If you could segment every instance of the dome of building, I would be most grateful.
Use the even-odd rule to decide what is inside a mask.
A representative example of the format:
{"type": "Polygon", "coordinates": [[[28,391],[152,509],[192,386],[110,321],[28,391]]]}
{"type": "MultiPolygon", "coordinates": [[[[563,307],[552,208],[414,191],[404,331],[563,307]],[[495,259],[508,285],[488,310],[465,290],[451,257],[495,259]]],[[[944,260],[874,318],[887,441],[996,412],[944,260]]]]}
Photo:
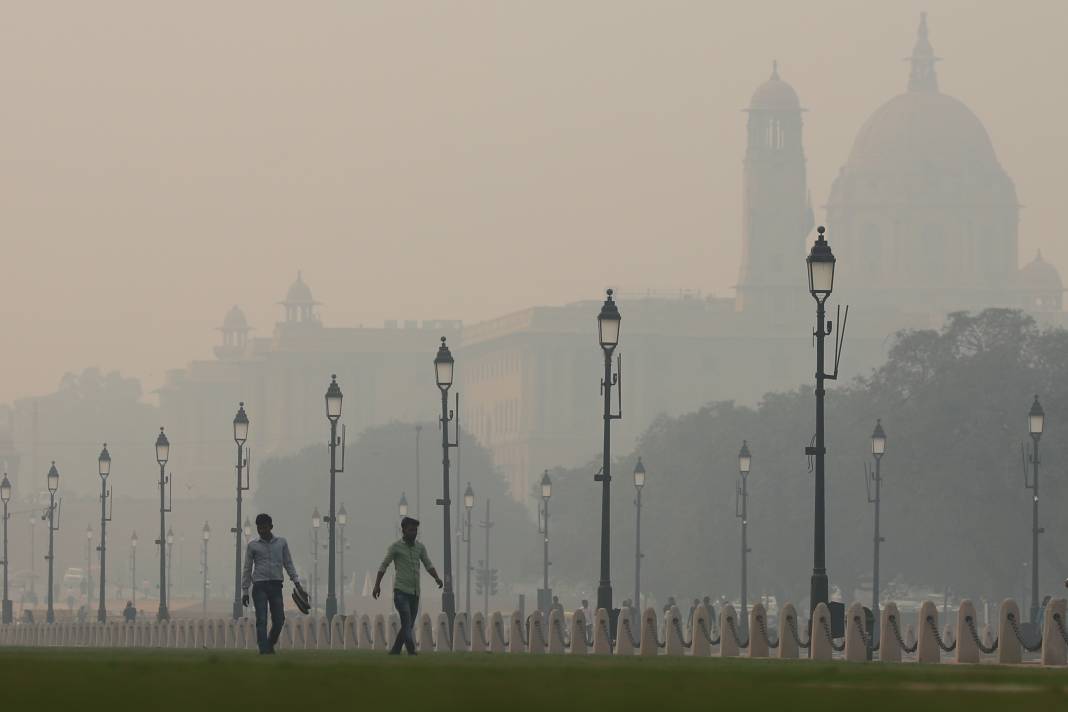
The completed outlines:
{"type": "Polygon", "coordinates": [[[1035,292],[1063,292],[1063,283],[1058,270],[1050,263],[1045,261],[1042,256],[1041,250],[1037,250],[1036,258],[1019,270],[1019,284],[1022,289],[1035,292]]]}
{"type": "Polygon", "coordinates": [[[235,305],[227,313],[224,318],[222,329],[228,331],[245,331],[249,329],[247,320],[245,315],[239,307],[235,305]]]}
{"type": "Polygon", "coordinates": [[[285,303],[292,304],[316,304],[316,303],[309,288],[303,280],[301,272],[298,271],[297,279],[292,283],[287,292],[285,303]]]}
{"type": "Polygon", "coordinates": [[[791,85],[780,79],[777,67],[777,62],[773,62],[773,70],[770,78],[758,87],[753,94],[749,106],[749,110],[769,110],[773,111],[792,110],[800,111],[801,107],[799,97],[791,85]]]}

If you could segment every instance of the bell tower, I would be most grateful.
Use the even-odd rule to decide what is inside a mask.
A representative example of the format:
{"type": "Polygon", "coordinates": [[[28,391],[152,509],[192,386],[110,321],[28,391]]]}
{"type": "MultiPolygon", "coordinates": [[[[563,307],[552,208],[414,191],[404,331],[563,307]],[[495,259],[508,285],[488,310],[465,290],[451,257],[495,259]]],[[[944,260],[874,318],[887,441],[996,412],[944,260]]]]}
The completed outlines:
{"type": "Polygon", "coordinates": [[[743,173],[743,255],[737,291],[736,310],[749,312],[782,313],[806,290],[803,266],[805,238],[813,227],[814,219],[807,187],[806,166],[802,143],[802,108],[795,90],[780,78],[777,63],[773,63],[771,77],[754,91],[748,110],[747,133],[748,137],[743,173]]]}

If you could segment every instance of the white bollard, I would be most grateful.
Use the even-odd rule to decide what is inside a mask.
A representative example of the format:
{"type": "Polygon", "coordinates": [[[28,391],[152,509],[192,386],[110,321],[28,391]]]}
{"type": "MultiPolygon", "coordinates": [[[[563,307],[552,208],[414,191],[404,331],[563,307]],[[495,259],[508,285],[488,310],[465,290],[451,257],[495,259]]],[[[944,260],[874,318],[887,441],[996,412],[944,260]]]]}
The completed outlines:
{"type": "Polygon", "coordinates": [[[651,657],[659,655],[659,637],[657,625],[657,617],[655,609],[651,607],[647,607],[641,617],[640,643],[639,650],[641,656],[647,657],[651,657]]]}
{"type": "Polygon", "coordinates": [[[565,617],[562,611],[555,607],[550,610],[547,626],[547,633],[549,638],[548,653],[556,655],[564,654],[567,648],[565,640],[565,617]]]}
{"type": "Polygon", "coordinates": [[[810,628],[810,638],[811,642],[810,655],[812,660],[824,661],[831,660],[833,656],[832,642],[829,638],[830,634],[830,615],[828,606],[824,603],[819,602],[813,612],[810,628]]]}
{"type": "Polygon", "coordinates": [[[922,663],[932,664],[940,662],[940,650],[936,638],[938,627],[938,609],[932,601],[923,601],[917,615],[917,629],[919,633],[917,648],[917,662],[922,663]]]}
{"type": "Polygon", "coordinates": [[[359,618],[354,612],[346,617],[342,625],[341,642],[342,649],[351,650],[358,648],[358,625],[359,618]]]}
{"type": "Polygon", "coordinates": [[[737,657],[740,653],[740,642],[737,636],[737,623],[738,619],[733,605],[729,603],[725,603],[720,610],[720,621],[719,625],[721,638],[720,649],[720,657],[737,657]]]}
{"type": "Polygon", "coordinates": [[[510,617],[509,634],[509,653],[520,653],[525,652],[526,646],[523,640],[524,636],[524,628],[522,618],[519,610],[514,610],[510,617]]]}
{"type": "Polygon", "coordinates": [[[634,641],[640,639],[634,633],[632,622],[633,615],[633,609],[630,607],[621,607],[619,611],[618,624],[618,629],[614,654],[618,656],[629,656],[633,655],[635,650],[634,641]]]}
{"type": "Polygon", "coordinates": [[[580,608],[575,610],[572,615],[570,633],[571,644],[570,649],[571,654],[575,654],[586,655],[589,651],[587,635],[587,622],[585,618],[584,610],[580,608]]]}
{"type": "Polygon", "coordinates": [[[849,662],[867,662],[867,645],[863,635],[865,624],[864,606],[858,602],[854,602],[849,607],[846,613],[845,624],[845,660],[849,662]]]}
{"type": "Polygon", "coordinates": [[[960,604],[957,615],[956,651],[956,662],[962,664],[975,664],[980,662],[980,650],[975,641],[978,636],[978,629],[976,619],[976,610],[971,600],[965,598],[960,604]]]}
{"type": "Polygon", "coordinates": [[[429,613],[425,612],[420,615],[416,628],[416,642],[417,648],[420,653],[432,653],[434,650],[433,625],[429,613]]]}
{"type": "Polygon", "coordinates": [[[388,651],[393,640],[387,640],[387,633],[385,616],[380,613],[374,617],[373,640],[373,649],[377,651],[388,651]]]}
{"type": "MultiPolygon", "coordinates": [[[[324,617],[318,617],[314,623],[314,643],[313,647],[317,649],[330,649],[331,641],[331,629],[330,622],[324,617]]],[[[333,617],[336,619],[340,617],[338,614],[333,617]]]]}
{"type": "Polygon", "coordinates": [[[495,611],[491,614],[489,636],[490,634],[490,650],[494,653],[502,653],[506,652],[508,646],[508,642],[505,636],[503,617],[499,611],[495,611]]]}
{"type": "Polygon", "coordinates": [[[664,625],[665,653],[670,656],[680,656],[684,654],[683,640],[680,636],[681,628],[681,615],[677,606],[671,606],[668,611],[664,613],[664,625]]]}
{"type": "Polygon", "coordinates": [[[593,636],[593,653],[597,655],[612,655],[612,645],[609,628],[610,621],[609,612],[603,608],[599,608],[595,614],[593,636]]]}
{"type": "Polygon", "coordinates": [[[765,658],[769,656],[770,650],[770,644],[767,631],[767,613],[762,603],[755,602],[749,612],[749,658],[765,658]]]}
{"type": "Polygon", "coordinates": [[[473,613],[471,629],[471,643],[470,650],[474,653],[484,653],[489,651],[489,643],[490,631],[488,630],[485,617],[481,611],[473,613]]]}
{"type": "Polygon", "coordinates": [[[1045,609],[1043,632],[1043,642],[1041,658],[1042,664],[1048,666],[1062,666],[1068,663],[1068,649],[1066,645],[1065,636],[1068,631],[1068,624],[1066,624],[1066,608],[1068,604],[1064,598],[1054,598],[1049,601],[1045,609]]]}
{"type": "Polygon", "coordinates": [[[710,639],[711,637],[711,626],[708,620],[708,613],[707,608],[703,605],[698,605],[694,613],[694,617],[692,622],[691,637],[691,655],[697,657],[706,657],[710,655],[711,651],[710,639]]]}
{"type": "Polygon", "coordinates": [[[452,648],[453,652],[468,652],[471,647],[471,634],[466,612],[458,612],[455,617],[452,633],[452,648]]]}
{"type": "Polygon", "coordinates": [[[362,650],[374,650],[374,635],[370,616],[364,613],[360,618],[357,630],[358,647],[362,650]]]}
{"type": "Polygon", "coordinates": [[[450,652],[453,648],[453,643],[452,632],[449,628],[449,621],[446,612],[439,612],[436,619],[435,637],[436,639],[436,648],[438,652],[450,652]]]}
{"type": "Polygon", "coordinates": [[[1012,620],[1016,621],[1017,627],[1020,620],[1019,607],[1012,598],[1004,600],[999,611],[999,623],[997,661],[1001,664],[1017,664],[1022,662],[1022,647],[1013,629],[1012,620]]]}
{"type": "Polygon", "coordinates": [[[786,603],[781,609],[779,615],[779,642],[778,657],[782,659],[795,659],[799,657],[799,647],[797,640],[800,636],[796,607],[791,603],[786,603]]]}
{"type": "Polygon", "coordinates": [[[887,602],[882,609],[880,625],[880,641],[879,658],[880,662],[902,662],[902,651],[897,636],[902,633],[900,629],[901,624],[900,613],[895,603],[887,602]]]}
{"type": "Polygon", "coordinates": [[[545,654],[547,646],[547,638],[542,615],[542,611],[536,609],[530,615],[527,620],[528,625],[527,628],[528,652],[531,654],[545,654]]]}

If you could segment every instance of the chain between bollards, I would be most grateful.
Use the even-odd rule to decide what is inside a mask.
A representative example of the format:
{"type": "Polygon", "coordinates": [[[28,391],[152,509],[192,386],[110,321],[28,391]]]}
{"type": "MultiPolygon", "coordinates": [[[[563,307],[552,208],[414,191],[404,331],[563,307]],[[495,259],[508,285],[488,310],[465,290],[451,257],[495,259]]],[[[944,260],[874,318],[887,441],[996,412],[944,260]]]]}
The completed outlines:
{"type": "Polygon", "coordinates": [[[979,637],[975,627],[974,619],[970,616],[965,616],[965,623],[974,642],[981,652],[988,655],[997,652],[999,641],[995,640],[992,646],[987,646],[983,644],[979,637]]]}

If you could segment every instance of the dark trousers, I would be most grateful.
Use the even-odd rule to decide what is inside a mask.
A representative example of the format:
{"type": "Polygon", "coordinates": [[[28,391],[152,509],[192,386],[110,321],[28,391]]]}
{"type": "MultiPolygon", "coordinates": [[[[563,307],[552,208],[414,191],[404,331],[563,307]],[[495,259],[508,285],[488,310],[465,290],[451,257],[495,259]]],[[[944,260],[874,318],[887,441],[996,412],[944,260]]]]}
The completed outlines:
{"type": "Polygon", "coordinates": [[[260,581],[253,584],[251,595],[255,607],[257,640],[258,648],[261,654],[272,652],[279,638],[285,619],[283,605],[283,581],[260,581]],[[268,636],[267,623],[268,607],[271,615],[271,629],[268,636]]]}
{"type": "Polygon", "coordinates": [[[418,613],[419,599],[417,595],[394,590],[394,604],[400,618],[400,629],[391,650],[391,654],[399,654],[402,646],[406,648],[409,654],[416,654],[413,631],[414,624],[418,613]]]}

